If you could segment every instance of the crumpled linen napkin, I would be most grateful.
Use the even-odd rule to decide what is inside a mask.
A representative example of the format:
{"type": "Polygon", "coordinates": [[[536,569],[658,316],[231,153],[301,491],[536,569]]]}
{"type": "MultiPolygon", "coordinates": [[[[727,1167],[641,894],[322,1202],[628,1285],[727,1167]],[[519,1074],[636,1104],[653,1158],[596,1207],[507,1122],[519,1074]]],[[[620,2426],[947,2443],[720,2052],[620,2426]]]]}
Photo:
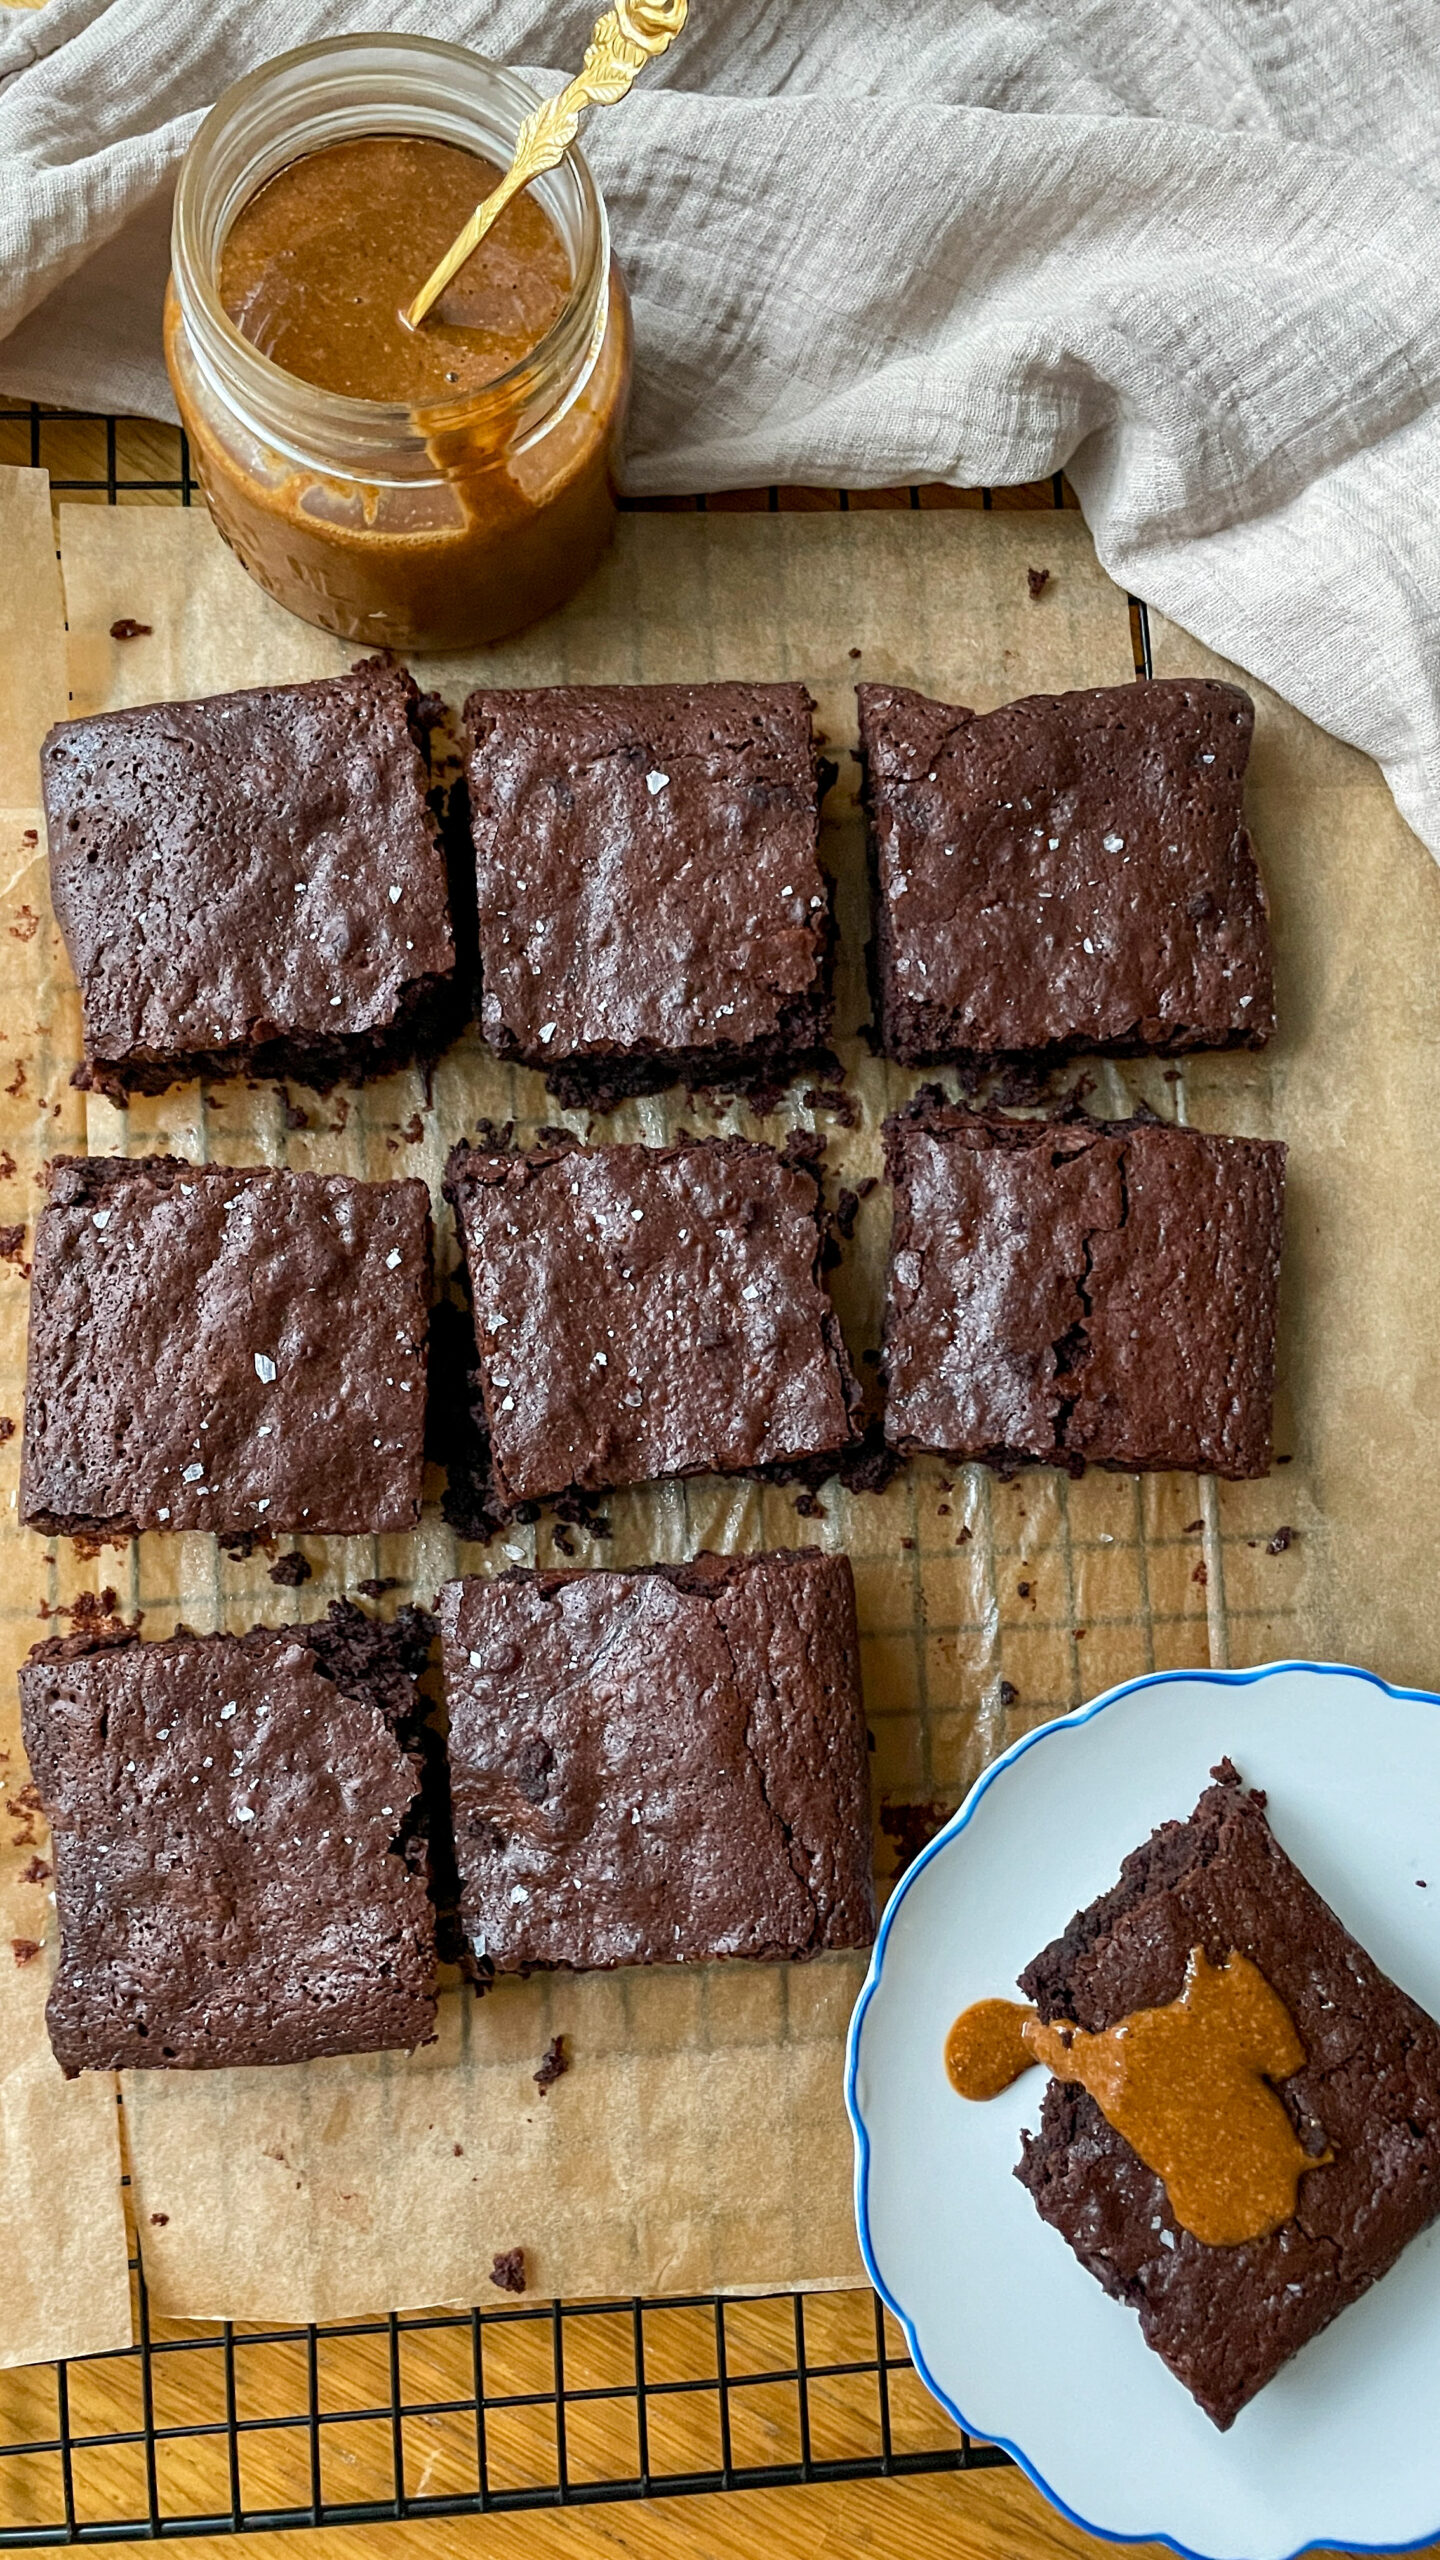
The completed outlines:
{"type": "MultiPolygon", "coordinates": [[[[621,108],[593,117],[587,142],[635,300],[639,359],[628,479],[640,494],[794,481],[861,486],[929,478],[1002,485],[1067,468],[1110,574],[1383,765],[1404,815],[1440,856],[1440,49],[1427,0],[884,0],[692,0],[691,26],[621,108]]],[[[520,65],[577,66],[595,0],[257,0],[48,0],[40,10],[0,9],[0,389],[80,405],[171,415],[158,331],[172,175],[202,113],[230,80],[274,52],[318,36],[376,26],[440,34],[520,65]]]]}

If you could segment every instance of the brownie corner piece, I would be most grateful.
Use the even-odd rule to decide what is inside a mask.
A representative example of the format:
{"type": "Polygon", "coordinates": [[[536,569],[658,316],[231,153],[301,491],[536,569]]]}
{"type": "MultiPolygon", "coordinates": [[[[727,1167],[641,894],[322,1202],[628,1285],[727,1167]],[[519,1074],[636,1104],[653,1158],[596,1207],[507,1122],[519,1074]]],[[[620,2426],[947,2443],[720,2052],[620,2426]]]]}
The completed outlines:
{"type": "Polygon", "coordinates": [[[810,1164],[738,1137],[589,1147],[562,1138],[519,1153],[493,1145],[457,1148],[447,1164],[446,1191],[456,1210],[473,1309],[481,1415],[496,1498],[501,1506],[702,1473],[762,1474],[847,1457],[856,1445],[859,1392],[822,1276],[823,1238],[819,1181],[810,1164]]]}
{"type": "Polygon", "coordinates": [[[434,2033],[435,1920],[429,1890],[416,1677],[428,1653],[428,1624],[412,1609],[385,1625],[338,1601],[322,1621],[226,1635],[97,1641],[83,1634],[37,1646],[19,1673],[24,1738],[35,1784],[51,1826],[61,1953],[46,2012],[52,2047],[67,2077],[86,2070],[236,2067],[419,2046],[434,2033]]]}
{"type": "Polygon", "coordinates": [[[1245,821],[1242,795],[1255,714],[1249,697],[1231,685],[1204,679],[1167,679],[1022,699],[980,716],[899,686],[857,688],[876,915],[872,967],[882,1047],[905,1064],[1056,1058],[1077,1050],[1124,1054],[1262,1045],[1274,1029],[1273,976],[1265,894],[1245,821]]]}
{"type": "Polygon", "coordinates": [[[1270,1463],[1285,1152],[1281,1142],[1216,1136],[1151,1120],[1015,1119],[922,1095],[885,1124],[895,1208],[885,1310],[886,1441],[898,1452],[1144,1471],[1178,1469],[1241,1479],[1265,1475],[1270,1463]]]}
{"type": "Polygon", "coordinates": [[[35,1234],[20,1501],[24,1522],[54,1535],[132,1535],[148,1529],[200,1529],[225,1538],[275,1531],[356,1534],[414,1527],[421,1503],[431,1259],[429,1190],[420,1180],[379,1183],[265,1167],[233,1168],[154,1158],[55,1159],[35,1234]]]}
{"type": "Polygon", "coordinates": [[[1095,2033],[1180,1996],[1193,1950],[1222,1966],[1235,1952],[1250,1959],[1290,2014],[1306,2059],[1279,2091],[1301,2144],[1317,2163],[1302,2174],[1295,2214],[1267,2236],[1228,2247],[1207,2246],[1177,2222],[1164,2186],[1079,2085],[1051,2080],[1016,2173],[1047,2220],[1110,2295],[1137,2310],[1144,2339],[1223,2430],[1302,2347],[1382,2275],[1440,2209],[1440,2026],[1377,1967],[1280,1846],[1258,1798],[1225,1762],[1187,1821],[1165,1823],[1123,1862],[1121,1877],[1024,1970],[1019,1983],[1047,2021],[1065,2017],[1095,2033]]]}
{"type": "Polygon", "coordinates": [[[383,1072],[409,1058],[436,1053],[462,1027],[465,999],[457,973],[446,851],[432,812],[426,705],[407,671],[372,659],[341,676],[89,715],[52,728],[41,754],[52,904],[82,993],[85,1063],[76,1080],[115,1094],[154,1093],[197,1075],[270,1074],[322,1087],[383,1072]]]}
{"type": "Polygon", "coordinates": [[[832,890],[818,859],[819,803],[832,774],[815,745],[811,698],[800,683],[723,683],[476,690],[465,705],[482,976],[482,1031],[499,1053],[540,1070],[566,1107],[600,1107],[680,1081],[696,1084],[784,1077],[825,1045],[831,1024],[832,890]]]}
{"type": "Polygon", "coordinates": [[[867,1738],[860,1690],[853,1582],[848,1559],[802,1550],[730,1558],[702,1554],[687,1566],[540,1572],[524,1569],[447,1585],[440,1600],[456,1842],[464,1924],[475,1957],[502,1972],[537,1964],[587,1968],[742,1957],[776,1960],[867,1946],[875,1931],[867,1738]]]}

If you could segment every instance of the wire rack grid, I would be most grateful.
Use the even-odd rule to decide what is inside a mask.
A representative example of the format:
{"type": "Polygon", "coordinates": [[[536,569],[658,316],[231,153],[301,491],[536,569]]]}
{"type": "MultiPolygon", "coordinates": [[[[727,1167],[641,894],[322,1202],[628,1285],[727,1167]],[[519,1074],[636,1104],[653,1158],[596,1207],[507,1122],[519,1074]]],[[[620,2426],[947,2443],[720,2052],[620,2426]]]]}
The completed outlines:
{"type": "MultiPolygon", "coordinates": [[[[997,2466],[1009,2456],[952,2428],[919,2383],[898,2326],[871,2292],[578,2303],[524,2302],[292,2328],[151,2320],[138,2252],[132,2261],[136,2344],[119,2352],[0,2374],[0,2549],[431,2518],[997,2466]]],[[[98,504],[191,504],[197,489],[184,434],[156,423],[0,401],[0,461],[48,468],[54,495],[98,504]]],[[[1050,508],[1076,503],[1060,477],[1010,492],[926,487],[859,492],[774,488],[651,503],[681,509],[1050,508]]],[[[1130,600],[1137,677],[1150,674],[1149,632],[1143,604],[1130,600]]]]}

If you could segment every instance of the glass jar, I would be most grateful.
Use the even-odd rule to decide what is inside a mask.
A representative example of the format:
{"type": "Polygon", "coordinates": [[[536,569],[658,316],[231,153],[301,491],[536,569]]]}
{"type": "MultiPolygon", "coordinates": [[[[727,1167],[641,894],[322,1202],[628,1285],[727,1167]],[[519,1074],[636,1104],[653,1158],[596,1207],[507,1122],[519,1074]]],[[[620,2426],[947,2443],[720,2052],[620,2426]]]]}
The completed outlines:
{"type": "Polygon", "coordinates": [[[216,288],[223,242],[242,205],[279,169],[324,146],[380,133],[428,137],[465,147],[505,167],[538,93],[513,73],[458,46],[416,36],[357,35],[290,51],[234,84],[210,112],[182,164],[175,202],[165,336],[168,369],[210,513],[226,541],[261,587],[305,620],[350,639],[410,652],[495,641],[555,608],[590,574],[613,533],[616,475],[629,386],[630,324],[624,285],[610,255],[605,205],[578,148],[533,184],[569,252],[573,285],[557,321],[525,358],[482,388],[425,410],[327,392],[280,369],[245,338],[225,313],[216,288]]]}

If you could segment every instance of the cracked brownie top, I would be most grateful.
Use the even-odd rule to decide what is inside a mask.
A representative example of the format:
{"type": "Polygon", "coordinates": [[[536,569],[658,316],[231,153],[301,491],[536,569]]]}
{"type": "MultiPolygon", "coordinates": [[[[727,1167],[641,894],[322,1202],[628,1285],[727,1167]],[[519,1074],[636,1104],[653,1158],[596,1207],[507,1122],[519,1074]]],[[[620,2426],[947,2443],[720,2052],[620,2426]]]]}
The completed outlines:
{"type": "Polygon", "coordinates": [[[819,1179],[808,1164],[737,1138],[583,1148],[562,1138],[524,1152],[458,1146],[446,1167],[473,1299],[479,1382],[496,1492],[504,1504],[712,1470],[738,1472],[849,1450],[859,1396],[823,1279],[819,1179]]]}
{"type": "Polygon", "coordinates": [[[1025,698],[979,716],[904,687],[865,684],[856,689],[876,896],[875,973],[883,1049],[905,1062],[1056,1056],[1075,1049],[1128,1053],[1263,1044],[1275,1026],[1267,905],[1243,814],[1243,787],[1255,717],[1249,696],[1227,683],[1165,679],[1025,698]]]}
{"type": "Polygon", "coordinates": [[[477,690],[465,703],[486,1037],[496,1049],[542,1069],[565,1104],[601,1103],[685,1077],[704,1082],[763,1065],[774,1073],[827,1037],[831,888],[817,858],[819,799],[834,770],[821,764],[812,730],[812,701],[801,684],[722,684],[477,690]]]}
{"type": "Polygon", "coordinates": [[[967,1111],[924,1095],[886,1124],[887,1166],[896,1194],[885,1323],[886,1436],[893,1448],[963,1457],[1205,1471],[1237,1479],[1265,1474],[1269,1463],[1285,1147],[1277,1142],[1217,1137],[1148,1120],[1018,1120],[967,1111]]]}
{"type": "Polygon", "coordinates": [[[475,1956],[502,1971],[536,1964],[594,1967],[732,1957],[789,1958],[869,1943],[874,1925],[866,1731],[859,1687],[853,1584],[849,1560],[805,1550],[628,1571],[525,1571],[447,1584],[440,1597],[456,1844],[465,1927],[475,1956]]]}

